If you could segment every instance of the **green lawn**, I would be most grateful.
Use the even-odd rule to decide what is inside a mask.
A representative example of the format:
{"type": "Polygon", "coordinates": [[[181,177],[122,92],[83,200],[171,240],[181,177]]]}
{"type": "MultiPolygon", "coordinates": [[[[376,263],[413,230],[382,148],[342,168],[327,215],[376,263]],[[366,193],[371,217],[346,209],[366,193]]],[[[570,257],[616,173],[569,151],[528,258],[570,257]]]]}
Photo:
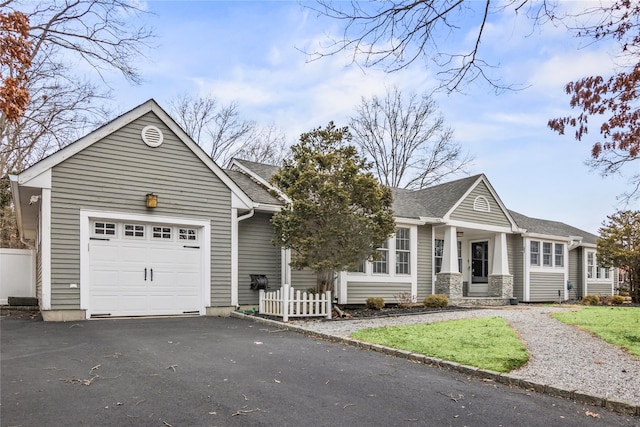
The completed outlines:
{"type": "Polygon", "coordinates": [[[377,328],[358,331],[352,334],[354,338],[365,341],[405,350],[467,365],[499,372],[508,372],[525,364],[528,360],[528,354],[524,346],[511,328],[503,318],[498,317],[478,318],[414,325],[377,328]]]}
{"type": "Polygon", "coordinates": [[[579,311],[559,313],[553,314],[553,317],[565,323],[578,326],[595,334],[609,343],[626,349],[632,354],[640,358],[640,308],[636,307],[583,307],[579,311]]]}

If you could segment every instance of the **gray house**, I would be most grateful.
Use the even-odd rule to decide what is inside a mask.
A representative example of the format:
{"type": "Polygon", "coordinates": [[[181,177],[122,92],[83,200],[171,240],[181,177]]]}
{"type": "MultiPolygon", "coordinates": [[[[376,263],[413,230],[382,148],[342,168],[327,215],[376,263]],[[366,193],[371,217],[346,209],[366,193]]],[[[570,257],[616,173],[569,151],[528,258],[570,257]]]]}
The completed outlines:
{"type": "MultiPolygon", "coordinates": [[[[598,267],[595,235],[559,222],[531,218],[506,209],[485,175],[481,174],[419,190],[393,189],[393,205],[397,226],[396,232],[378,252],[382,255],[378,261],[362,263],[356,271],[346,271],[339,274],[336,287],[337,302],[343,304],[363,304],[368,297],[382,297],[392,303],[401,292],[419,301],[429,294],[444,293],[456,304],[503,305],[513,298],[526,302],[545,302],[578,299],[587,294],[612,295],[616,283],[615,270],[598,267]]],[[[266,191],[278,191],[268,183],[278,167],[237,159],[230,164],[231,173],[248,176],[266,191]]],[[[302,289],[315,286],[315,276],[308,270],[288,270],[289,252],[283,251],[284,261],[282,271],[284,281],[302,289]]],[[[241,304],[257,304],[256,296],[250,293],[241,304]]],[[[265,229],[269,229],[269,215],[262,218],[265,229]]]]}
{"type": "MultiPolygon", "coordinates": [[[[35,290],[45,320],[75,320],[93,317],[192,314],[222,315],[239,306],[255,306],[259,295],[251,286],[250,274],[266,275],[272,288],[288,282],[300,290],[315,286],[315,275],[308,270],[292,270],[289,266],[291,254],[272,245],[271,215],[281,209],[286,198],[268,183],[277,167],[235,159],[226,171],[216,165],[152,99],[16,175],[9,177],[22,241],[36,249],[35,290]]],[[[507,210],[483,174],[416,191],[394,190],[397,231],[379,251],[383,256],[377,262],[363,262],[356,271],[339,273],[336,296],[339,303],[363,303],[368,296],[381,296],[391,302],[395,294],[405,292],[419,300],[432,293],[446,293],[454,303],[505,304],[513,295],[523,301],[548,301],[580,297],[587,293],[612,293],[614,280],[613,273],[596,267],[595,236],[560,223],[529,218],[507,210]]]]}

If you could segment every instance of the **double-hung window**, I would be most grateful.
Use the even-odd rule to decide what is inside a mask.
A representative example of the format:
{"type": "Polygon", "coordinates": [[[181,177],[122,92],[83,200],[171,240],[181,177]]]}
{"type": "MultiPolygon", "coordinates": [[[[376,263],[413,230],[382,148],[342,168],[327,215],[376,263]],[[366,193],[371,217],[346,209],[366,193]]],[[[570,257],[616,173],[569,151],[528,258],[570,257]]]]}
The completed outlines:
{"type": "Polygon", "coordinates": [[[396,274],[410,274],[410,228],[397,228],[395,241],[396,243],[396,274]]]}
{"type": "Polygon", "coordinates": [[[560,267],[564,266],[564,244],[555,243],[555,257],[554,262],[556,267],[560,267]]]}
{"type": "Polygon", "coordinates": [[[530,244],[530,264],[536,266],[540,265],[540,242],[536,241],[531,241],[530,244]]]}
{"type": "Polygon", "coordinates": [[[552,243],[547,242],[543,242],[543,266],[549,267],[553,266],[552,261],[552,243]]]}
{"type": "Polygon", "coordinates": [[[594,272],[595,268],[596,270],[595,263],[595,253],[593,252],[588,252],[587,255],[587,278],[591,278],[590,279],[595,277],[594,272]]]}
{"type": "Polygon", "coordinates": [[[377,258],[372,264],[373,269],[373,273],[378,274],[389,274],[388,263],[388,253],[389,251],[388,240],[383,243],[383,245],[377,249],[377,258]]]}

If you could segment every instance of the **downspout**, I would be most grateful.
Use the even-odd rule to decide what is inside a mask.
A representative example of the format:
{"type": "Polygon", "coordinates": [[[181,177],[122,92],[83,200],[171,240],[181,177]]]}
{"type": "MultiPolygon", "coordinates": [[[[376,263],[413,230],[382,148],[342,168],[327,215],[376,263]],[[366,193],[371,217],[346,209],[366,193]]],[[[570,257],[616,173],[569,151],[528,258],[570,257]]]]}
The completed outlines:
{"type": "Polygon", "coordinates": [[[252,208],[249,213],[246,214],[236,218],[238,222],[248,219],[255,215],[255,209],[252,208]]]}
{"type": "Polygon", "coordinates": [[[232,235],[235,236],[232,243],[231,276],[231,304],[237,308],[238,308],[238,255],[239,233],[239,222],[252,217],[256,211],[253,207],[248,214],[240,216],[235,216],[238,209],[234,208],[233,209],[232,235]]]}

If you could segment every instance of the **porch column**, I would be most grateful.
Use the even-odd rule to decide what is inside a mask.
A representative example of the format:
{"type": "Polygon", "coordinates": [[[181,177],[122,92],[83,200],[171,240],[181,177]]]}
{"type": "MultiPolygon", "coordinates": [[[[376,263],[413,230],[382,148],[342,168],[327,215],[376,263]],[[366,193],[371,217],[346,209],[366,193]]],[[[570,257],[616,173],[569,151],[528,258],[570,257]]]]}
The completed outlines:
{"type": "Polygon", "coordinates": [[[491,273],[488,278],[489,286],[489,292],[490,296],[504,299],[513,297],[513,276],[509,274],[508,257],[508,251],[506,233],[502,232],[496,234],[494,238],[493,253],[493,263],[491,273]]]}
{"type": "Polygon", "coordinates": [[[508,257],[506,233],[496,233],[494,240],[493,265],[491,275],[509,275],[508,257]]]}
{"type": "Polygon", "coordinates": [[[444,230],[444,243],[442,264],[441,271],[437,274],[435,290],[436,294],[443,294],[447,296],[452,305],[456,305],[462,300],[463,294],[463,288],[462,273],[458,271],[457,240],[456,227],[452,226],[447,226],[444,230]]]}
{"type": "Polygon", "coordinates": [[[457,241],[456,228],[455,226],[447,226],[444,231],[444,241],[443,256],[441,272],[444,273],[460,273],[458,270],[457,241]]]}

